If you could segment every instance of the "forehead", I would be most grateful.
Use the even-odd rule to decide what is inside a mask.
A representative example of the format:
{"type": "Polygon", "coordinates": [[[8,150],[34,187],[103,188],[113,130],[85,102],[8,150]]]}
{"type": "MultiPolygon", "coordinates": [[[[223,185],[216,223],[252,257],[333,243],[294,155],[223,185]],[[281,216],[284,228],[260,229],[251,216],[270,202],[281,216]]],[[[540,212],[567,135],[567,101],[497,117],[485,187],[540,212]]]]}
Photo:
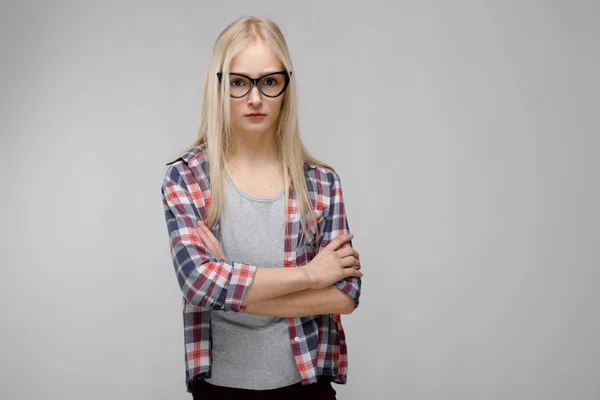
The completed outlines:
{"type": "Polygon", "coordinates": [[[245,74],[251,76],[258,76],[267,73],[282,70],[282,64],[272,50],[261,41],[256,41],[247,46],[234,56],[230,68],[231,72],[235,72],[245,74]]]}

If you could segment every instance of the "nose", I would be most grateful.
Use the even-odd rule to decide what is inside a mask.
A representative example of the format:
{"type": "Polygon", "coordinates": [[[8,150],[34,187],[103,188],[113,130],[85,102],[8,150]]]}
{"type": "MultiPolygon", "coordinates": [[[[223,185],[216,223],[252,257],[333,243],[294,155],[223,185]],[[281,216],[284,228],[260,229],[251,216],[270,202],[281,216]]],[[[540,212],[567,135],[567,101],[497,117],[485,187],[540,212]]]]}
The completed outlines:
{"type": "Polygon", "coordinates": [[[248,104],[254,106],[260,105],[262,101],[261,93],[260,92],[257,86],[258,85],[254,85],[248,95],[248,104]]]}

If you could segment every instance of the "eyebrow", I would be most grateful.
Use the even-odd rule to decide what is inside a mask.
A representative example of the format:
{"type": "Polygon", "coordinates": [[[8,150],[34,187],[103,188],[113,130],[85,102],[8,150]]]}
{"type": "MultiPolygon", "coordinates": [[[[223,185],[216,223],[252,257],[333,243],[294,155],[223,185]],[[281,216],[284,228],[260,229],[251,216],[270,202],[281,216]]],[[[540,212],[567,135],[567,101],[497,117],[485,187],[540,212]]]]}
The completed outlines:
{"type": "MultiPolygon", "coordinates": [[[[284,66],[279,69],[268,70],[264,70],[257,76],[262,76],[271,73],[285,71],[286,71],[284,66]]],[[[246,71],[242,70],[230,70],[230,73],[235,73],[251,76],[251,74],[246,71]]]]}

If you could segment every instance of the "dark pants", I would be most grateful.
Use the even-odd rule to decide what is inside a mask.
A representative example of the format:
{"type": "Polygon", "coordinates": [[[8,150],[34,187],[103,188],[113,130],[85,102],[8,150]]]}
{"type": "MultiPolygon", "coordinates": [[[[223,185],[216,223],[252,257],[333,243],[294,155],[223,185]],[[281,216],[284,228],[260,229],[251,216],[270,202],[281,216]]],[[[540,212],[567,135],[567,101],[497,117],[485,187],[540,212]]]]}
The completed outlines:
{"type": "Polygon", "coordinates": [[[192,386],[192,394],[194,400],[252,400],[256,399],[265,400],[336,400],[336,392],[331,383],[329,377],[319,377],[319,382],[308,385],[303,385],[299,382],[295,384],[279,388],[268,390],[254,390],[224,387],[213,385],[203,380],[196,380],[192,386]]]}

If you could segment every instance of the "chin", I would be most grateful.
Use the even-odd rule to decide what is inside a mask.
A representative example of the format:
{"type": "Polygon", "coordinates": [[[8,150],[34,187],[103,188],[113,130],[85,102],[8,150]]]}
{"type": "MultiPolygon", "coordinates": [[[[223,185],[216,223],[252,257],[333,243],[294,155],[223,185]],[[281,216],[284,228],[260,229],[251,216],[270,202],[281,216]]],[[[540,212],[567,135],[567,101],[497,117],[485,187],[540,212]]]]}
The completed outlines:
{"type": "Polygon", "coordinates": [[[261,122],[262,123],[258,123],[244,124],[241,128],[244,130],[248,132],[258,133],[262,133],[272,127],[272,125],[267,123],[261,122]]]}

